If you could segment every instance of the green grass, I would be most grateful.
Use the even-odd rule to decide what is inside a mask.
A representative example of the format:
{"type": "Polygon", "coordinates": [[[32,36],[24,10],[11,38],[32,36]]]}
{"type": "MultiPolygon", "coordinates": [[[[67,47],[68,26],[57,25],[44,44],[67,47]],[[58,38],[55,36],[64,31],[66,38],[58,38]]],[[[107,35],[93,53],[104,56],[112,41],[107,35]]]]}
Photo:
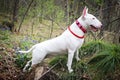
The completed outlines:
{"type": "Polygon", "coordinates": [[[0,40],[1,44],[0,42],[1,45],[6,45],[8,47],[12,47],[11,43],[10,45],[11,41],[11,38],[10,40],[11,36],[11,32],[9,31],[4,31],[0,30],[0,40]]]}
{"type": "Polygon", "coordinates": [[[118,74],[114,74],[115,72],[120,70],[120,45],[108,44],[107,48],[102,49],[101,51],[96,54],[88,61],[89,67],[89,68],[92,72],[91,71],[91,75],[93,71],[94,77],[93,75],[93,79],[97,77],[98,77],[100,78],[96,80],[107,79],[108,76],[111,76],[111,79],[113,75],[113,77],[118,74]],[[96,74],[94,74],[95,71],[96,74]],[[102,74],[101,76],[99,75],[102,74]]]}
{"type": "Polygon", "coordinates": [[[87,43],[86,43],[81,47],[79,51],[80,51],[80,56],[85,57],[83,56],[87,56],[98,53],[99,52],[104,49],[108,48],[110,44],[108,43],[103,42],[103,41],[98,40],[96,41],[91,41],[87,43]]]}

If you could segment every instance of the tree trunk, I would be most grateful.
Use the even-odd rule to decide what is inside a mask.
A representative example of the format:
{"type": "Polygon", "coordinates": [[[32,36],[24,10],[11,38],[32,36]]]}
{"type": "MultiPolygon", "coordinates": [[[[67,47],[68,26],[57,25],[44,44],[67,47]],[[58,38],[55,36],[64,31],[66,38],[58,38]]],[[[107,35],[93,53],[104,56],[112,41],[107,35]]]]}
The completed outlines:
{"type": "Polygon", "coordinates": [[[107,8],[104,10],[103,11],[103,24],[105,25],[104,30],[111,31],[115,31],[116,33],[116,30],[120,30],[115,28],[119,28],[116,26],[119,26],[120,22],[120,20],[118,20],[118,24],[119,23],[118,25],[115,21],[115,23],[111,23],[111,22],[119,17],[120,17],[120,6],[119,8],[120,4],[117,3],[120,1],[116,0],[104,0],[103,4],[104,2],[103,7],[103,8],[107,8]]]}
{"type": "Polygon", "coordinates": [[[66,22],[67,26],[68,26],[70,22],[70,20],[69,16],[70,18],[69,13],[69,0],[67,0],[66,4],[67,8],[67,24],[66,22]]]}
{"type": "MultiPolygon", "coordinates": [[[[102,19],[105,32],[106,31],[114,32],[115,34],[116,35],[119,31],[120,33],[120,26],[119,28],[120,24],[120,4],[118,0],[104,0],[103,8],[105,8],[102,13],[103,15],[103,19],[102,19]]],[[[117,39],[113,40],[114,43],[117,42],[117,43],[120,42],[115,40],[119,40],[120,39],[117,39]]]]}
{"type": "Polygon", "coordinates": [[[50,38],[52,37],[53,29],[53,25],[54,27],[53,22],[53,18],[51,21],[50,33],[49,39],[50,38]]]}
{"type": "Polygon", "coordinates": [[[15,30],[15,22],[17,22],[17,16],[19,3],[19,0],[14,0],[13,9],[12,22],[10,23],[14,26],[11,27],[11,31],[14,32],[15,30]]]}
{"type": "Polygon", "coordinates": [[[24,15],[23,16],[22,20],[19,26],[18,32],[20,32],[21,27],[25,17],[31,6],[34,0],[31,0],[31,1],[24,15]]]}

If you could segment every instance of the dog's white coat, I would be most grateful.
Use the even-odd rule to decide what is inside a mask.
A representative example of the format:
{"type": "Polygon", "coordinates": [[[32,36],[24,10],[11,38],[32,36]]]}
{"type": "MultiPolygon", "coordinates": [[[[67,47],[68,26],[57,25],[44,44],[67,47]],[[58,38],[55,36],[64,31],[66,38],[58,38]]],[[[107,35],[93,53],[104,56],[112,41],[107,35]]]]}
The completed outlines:
{"type": "MultiPolygon", "coordinates": [[[[32,66],[39,63],[44,59],[47,54],[58,53],[66,53],[67,51],[68,55],[68,58],[67,65],[69,72],[72,72],[73,70],[71,67],[74,54],[75,56],[77,60],[77,61],[81,59],[79,58],[78,54],[79,54],[78,50],[82,45],[84,41],[84,37],[83,39],[78,38],[72,34],[71,34],[69,30],[68,29],[62,33],[63,34],[55,38],[39,43],[33,46],[32,47],[32,48],[27,51],[18,51],[22,53],[27,53],[33,50],[32,55],[32,61],[31,59],[32,63],[31,66],[32,66]]],[[[78,18],[78,20],[83,27],[87,29],[89,29],[90,25],[92,25],[97,28],[100,28],[102,25],[100,21],[94,16],[90,14],[88,14],[88,9],[85,7],[82,14],[80,18],[78,18]]],[[[80,36],[83,36],[84,34],[84,32],[78,28],[78,25],[77,27],[76,22],[74,22],[70,27],[73,32],[80,36]]],[[[30,62],[30,60],[26,65],[23,70],[25,71],[28,66],[30,62]]]]}

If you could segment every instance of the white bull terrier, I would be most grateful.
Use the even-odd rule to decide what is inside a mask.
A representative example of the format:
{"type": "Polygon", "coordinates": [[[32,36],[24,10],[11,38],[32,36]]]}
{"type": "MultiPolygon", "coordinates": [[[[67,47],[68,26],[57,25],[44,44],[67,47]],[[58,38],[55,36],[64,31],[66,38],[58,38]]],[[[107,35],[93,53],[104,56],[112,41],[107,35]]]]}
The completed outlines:
{"type": "Polygon", "coordinates": [[[65,53],[68,52],[68,58],[67,65],[69,73],[70,73],[74,70],[71,67],[73,59],[74,54],[75,54],[75,58],[76,58],[78,62],[80,59],[78,54],[79,54],[78,50],[82,45],[84,41],[84,34],[85,34],[87,29],[93,29],[91,30],[96,31],[102,27],[102,23],[94,16],[93,15],[88,13],[88,8],[85,7],[81,16],[81,17],[78,18],[72,25],[68,27],[68,29],[64,31],[61,35],[55,38],[39,43],[33,46],[32,47],[32,48],[27,51],[18,51],[21,53],[30,53],[28,52],[33,51],[32,54],[32,59],[29,61],[27,63],[23,70],[24,71],[26,71],[26,69],[29,65],[30,62],[32,62],[31,67],[35,65],[36,64],[40,63],[45,57],[48,54],[59,53],[57,54],[61,53],[65,53]]]}

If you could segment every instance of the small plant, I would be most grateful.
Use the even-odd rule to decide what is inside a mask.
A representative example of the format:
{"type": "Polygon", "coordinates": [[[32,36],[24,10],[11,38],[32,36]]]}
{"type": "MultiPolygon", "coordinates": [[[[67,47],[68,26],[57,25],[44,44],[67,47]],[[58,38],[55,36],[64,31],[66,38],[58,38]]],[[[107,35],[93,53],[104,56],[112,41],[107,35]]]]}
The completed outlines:
{"type": "Polygon", "coordinates": [[[15,63],[16,63],[18,67],[23,68],[27,62],[27,61],[31,59],[26,55],[28,54],[17,54],[16,58],[15,59],[15,63]]]}
{"type": "Polygon", "coordinates": [[[20,44],[21,49],[23,49],[28,50],[28,46],[29,48],[32,43],[29,41],[25,41],[20,44]]]}

